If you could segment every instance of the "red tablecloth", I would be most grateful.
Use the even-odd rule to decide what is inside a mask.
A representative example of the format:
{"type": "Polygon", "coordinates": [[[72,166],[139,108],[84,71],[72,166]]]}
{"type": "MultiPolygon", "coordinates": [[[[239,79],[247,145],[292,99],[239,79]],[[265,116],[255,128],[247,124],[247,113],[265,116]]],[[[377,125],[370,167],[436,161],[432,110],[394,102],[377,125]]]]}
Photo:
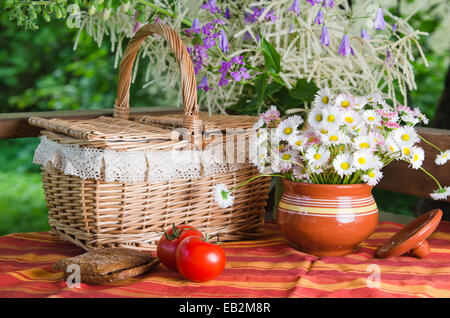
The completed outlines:
{"type": "Polygon", "coordinates": [[[429,240],[431,253],[427,259],[418,259],[407,256],[403,256],[388,260],[374,258],[375,249],[404,225],[386,222],[380,223],[376,231],[363,243],[357,253],[341,257],[316,257],[294,250],[282,236],[277,225],[273,223],[266,224],[264,237],[258,240],[222,243],[227,256],[227,265],[222,274],[214,280],[204,283],[195,283],[184,280],[179,274],[171,271],[161,265],[154,271],[142,276],[112,284],[97,286],[81,284],[81,288],[69,288],[59,272],[54,272],[51,268],[54,263],[63,258],[77,255],[84,252],[81,248],[60,240],[48,232],[36,233],[13,234],[0,237],[0,297],[166,297],[175,298],[182,297],[273,298],[298,297],[450,297],[450,223],[442,222],[429,240]]]}

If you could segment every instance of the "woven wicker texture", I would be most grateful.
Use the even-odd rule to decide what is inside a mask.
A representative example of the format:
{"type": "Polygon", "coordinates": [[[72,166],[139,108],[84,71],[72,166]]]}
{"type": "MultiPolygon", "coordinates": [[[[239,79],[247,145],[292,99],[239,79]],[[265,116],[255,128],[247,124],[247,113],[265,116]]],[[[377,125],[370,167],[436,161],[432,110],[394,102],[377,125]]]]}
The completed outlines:
{"type": "MultiPolygon", "coordinates": [[[[185,223],[197,227],[209,235],[220,234],[220,240],[224,241],[251,238],[263,234],[265,205],[268,197],[269,178],[261,178],[236,190],[234,206],[226,209],[219,208],[214,199],[213,189],[216,184],[223,183],[230,188],[258,174],[257,168],[248,165],[250,154],[246,153],[246,162],[238,163],[238,169],[194,179],[186,179],[149,183],[125,183],[88,179],[66,174],[51,166],[42,166],[43,187],[49,210],[49,224],[58,236],[86,249],[101,247],[126,247],[144,250],[155,250],[162,228],[171,225],[185,223]]],[[[129,42],[120,65],[117,97],[115,105],[114,118],[104,117],[88,120],[71,121],[58,119],[29,118],[30,124],[45,129],[40,132],[50,140],[62,144],[74,144],[82,147],[97,148],[119,151],[131,151],[204,150],[208,144],[233,140],[232,148],[244,140],[247,145],[254,132],[250,130],[257,118],[246,116],[215,115],[210,117],[198,111],[195,73],[187,50],[176,32],[163,23],[144,25],[129,42]],[[184,109],[183,114],[162,117],[144,116],[138,121],[129,121],[129,92],[133,65],[139,46],[146,37],[154,33],[159,34],[169,42],[180,67],[184,109]],[[211,134],[207,132],[223,132],[230,128],[238,128],[235,133],[225,136],[211,134]],[[179,128],[189,131],[187,136],[173,130],[179,128]]],[[[223,157],[229,156],[225,152],[229,144],[224,149],[223,157]]],[[[236,156],[239,151],[235,150],[231,153],[236,156]]]]}

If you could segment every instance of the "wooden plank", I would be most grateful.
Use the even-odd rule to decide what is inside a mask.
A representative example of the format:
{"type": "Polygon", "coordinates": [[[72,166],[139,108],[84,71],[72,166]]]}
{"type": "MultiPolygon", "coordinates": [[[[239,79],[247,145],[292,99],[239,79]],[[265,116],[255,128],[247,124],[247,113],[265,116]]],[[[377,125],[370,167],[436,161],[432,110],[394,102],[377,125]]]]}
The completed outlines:
{"type": "MultiPolygon", "coordinates": [[[[410,168],[408,163],[401,161],[395,161],[383,169],[383,180],[375,187],[380,189],[408,194],[416,196],[429,198],[429,194],[438,188],[437,184],[428,176],[423,171],[410,168]]],[[[422,167],[438,179],[442,186],[450,186],[450,163],[440,166],[435,164],[435,158],[439,151],[422,141],[417,145],[424,149],[425,153],[425,159],[422,167]]],[[[444,151],[450,148],[450,130],[445,130],[439,129],[418,127],[417,130],[422,137],[431,142],[444,151]]],[[[448,198],[445,202],[450,202],[450,198],[448,198]]]]}
{"type": "MultiPolygon", "coordinates": [[[[31,126],[28,123],[28,118],[31,117],[54,118],[69,119],[89,119],[104,116],[112,116],[113,112],[113,108],[109,109],[87,110],[65,111],[31,112],[17,113],[0,113],[0,139],[31,137],[35,137],[39,135],[40,128],[31,126]]],[[[173,113],[182,111],[182,109],[175,106],[159,107],[135,107],[130,109],[131,116],[138,117],[149,114],[156,115],[173,113]]]]}

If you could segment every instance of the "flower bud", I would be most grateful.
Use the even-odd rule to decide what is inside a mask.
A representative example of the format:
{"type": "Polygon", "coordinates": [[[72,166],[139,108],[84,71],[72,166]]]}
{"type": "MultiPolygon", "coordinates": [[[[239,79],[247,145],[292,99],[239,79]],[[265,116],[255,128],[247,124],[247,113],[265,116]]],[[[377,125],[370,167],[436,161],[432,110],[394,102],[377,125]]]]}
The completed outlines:
{"type": "Polygon", "coordinates": [[[88,14],[91,16],[95,14],[97,10],[97,8],[93,5],[91,5],[88,10],[88,14]]]}

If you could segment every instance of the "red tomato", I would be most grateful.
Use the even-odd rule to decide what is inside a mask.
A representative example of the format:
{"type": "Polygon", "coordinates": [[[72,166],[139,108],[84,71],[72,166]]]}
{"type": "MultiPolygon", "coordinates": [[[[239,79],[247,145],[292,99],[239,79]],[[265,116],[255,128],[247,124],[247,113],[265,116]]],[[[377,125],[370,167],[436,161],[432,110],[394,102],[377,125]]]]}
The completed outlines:
{"type": "Polygon", "coordinates": [[[176,254],[176,262],[180,273],[187,279],[196,282],[205,282],[213,279],[222,273],[226,262],[226,258],[224,250],[218,245],[207,242],[198,237],[188,237],[179,244],[176,254]]]}
{"type": "Polygon", "coordinates": [[[189,225],[180,225],[178,226],[174,226],[166,231],[161,237],[158,243],[157,248],[157,255],[161,263],[174,271],[178,271],[176,261],[176,252],[177,248],[181,241],[188,237],[192,236],[199,237],[203,237],[203,235],[200,231],[189,225]]]}

